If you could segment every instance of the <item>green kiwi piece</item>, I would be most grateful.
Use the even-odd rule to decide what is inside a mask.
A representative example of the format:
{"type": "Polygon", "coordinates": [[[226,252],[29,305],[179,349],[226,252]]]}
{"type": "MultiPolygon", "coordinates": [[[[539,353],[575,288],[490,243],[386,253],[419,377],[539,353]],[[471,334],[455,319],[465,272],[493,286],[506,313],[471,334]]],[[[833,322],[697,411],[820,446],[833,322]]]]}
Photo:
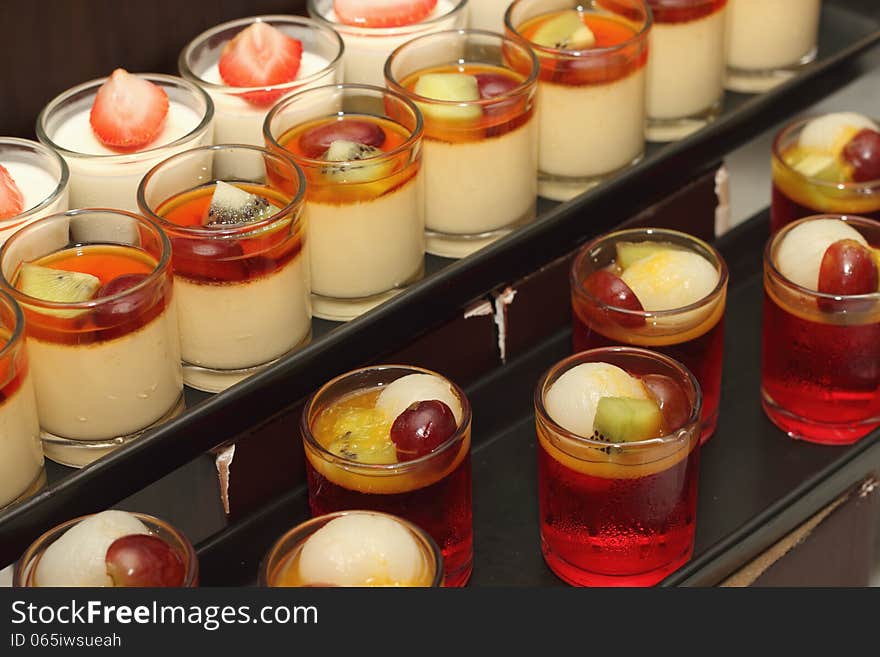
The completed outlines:
{"type": "Polygon", "coordinates": [[[367,183],[380,180],[391,174],[394,168],[394,162],[390,160],[369,163],[369,159],[383,155],[382,150],[372,146],[344,140],[337,140],[332,142],[322,159],[328,162],[336,162],[340,164],[325,166],[322,171],[324,175],[345,183],[367,183]]]}
{"type": "MultiPolygon", "coordinates": [[[[85,273],[61,270],[26,263],[22,265],[17,282],[18,289],[29,296],[50,302],[65,303],[76,303],[90,300],[98,290],[101,284],[99,279],[95,276],[85,273]]],[[[31,307],[41,313],[62,318],[71,318],[83,313],[83,310],[74,310],[48,309],[31,307]]]]}
{"type": "Polygon", "coordinates": [[[541,46],[563,50],[578,50],[592,47],[595,43],[595,36],[589,28],[584,23],[578,11],[566,11],[542,24],[536,31],[532,37],[532,41],[541,46]]]}
{"type": "Polygon", "coordinates": [[[622,443],[643,440],[659,436],[661,432],[663,417],[658,404],[654,400],[617,397],[606,397],[599,400],[594,421],[594,430],[599,440],[614,443],[622,443]]]}

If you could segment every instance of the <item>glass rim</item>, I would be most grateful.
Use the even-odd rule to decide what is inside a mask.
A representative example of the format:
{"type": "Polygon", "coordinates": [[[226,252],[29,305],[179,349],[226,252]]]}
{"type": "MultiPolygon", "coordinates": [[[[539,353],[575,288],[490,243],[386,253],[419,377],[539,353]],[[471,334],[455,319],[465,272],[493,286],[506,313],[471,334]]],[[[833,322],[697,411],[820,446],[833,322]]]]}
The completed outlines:
{"type": "Polygon", "coordinates": [[[469,400],[463,390],[457,384],[446,377],[434,371],[416,366],[400,364],[383,364],[354,369],[335,377],[323,385],[307,399],[300,420],[300,431],[303,441],[326,462],[336,465],[343,465],[356,468],[359,475],[366,476],[389,474],[418,468],[446,454],[462,442],[470,429],[472,420],[472,411],[469,400]],[[429,374],[440,378],[449,384],[458,398],[461,405],[461,419],[453,435],[429,453],[414,459],[388,464],[376,464],[364,463],[342,457],[331,452],[318,441],[311,429],[311,412],[317,401],[330,387],[350,377],[369,372],[386,370],[408,370],[412,373],[429,374]]]}
{"type": "Polygon", "coordinates": [[[109,208],[80,208],[50,215],[40,219],[23,227],[10,236],[0,249],[0,291],[6,291],[17,302],[37,308],[56,310],[92,310],[105,304],[114,302],[145,289],[154,284],[169,268],[171,257],[171,245],[168,237],[158,224],[150,219],[128,211],[109,208]],[[161,254],[154,269],[140,283],[115,294],[79,302],[56,302],[33,297],[22,292],[8,279],[2,269],[3,262],[9,251],[9,246],[20,240],[37,228],[60,219],[93,214],[107,214],[124,216],[134,220],[143,226],[147,226],[156,235],[161,246],[161,254]]]}
{"type": "Polygon", "coordinates": [[[0,359],[5,357],[14,350],[25,340],[25,319],[23,310],[11,294],[4,290],[0,289],[0,304],[4,304],[11,310],[14,320],[14,326],[7,341],[0,349],[0,359]]]}
{"type": "Polygon", "coordinates": [[[307,10],[310,16],[316,20],[324,23],[339,33],[347,33],[360,36],[392,36],[397,35],[404,36],[418,30],[424,26],[430,26],[447,19],[452,16],[463,13],[469,0],[455,0],[452,8],[444,14],[408,25],[391,27],[372,27],[353,25],[328,19],[318,7],[316,0],[307,0],[307,10]]]}
{"type": "Polygon", "coordinates": [[[44,129],[44,125],[50,115],[71,98],[84,91],[99,88],[110,76],[93,79],[70,88],[54,97],[39,113],[36,123],[36,133],[38,140],[64,156],[79,159],[100,159],[101,161],[122,162],[136,161],[145,155],[154,154],[164,149],[174,148],[184,144],[203,131],[211,124],[215,111],[213,101],[208,93],[198,85],[182,77],[158,73],[145,72],[132,74],[163,86],[177,86],[185,88],[205,102],[205,114],[194,128],[175,140],[138,151],[119,153],[85,153],[65,148],[57,144],[44,129]]]}
{"type": "Polygon", "coordinates": [[[209,90],[226,93],[233,91],[236,96],[250,92],[273,91],[298,88],[316,80],[339,67],[344,53],[344,42],[337,32],[325,24],[305,16],[274,14],[267,14],[240,18],[219,24],[200,33],[185,46],[178,58],[178,67],[181,77],[209,90]],[[325,67],[310,75],[288,82],[271,85],[248,87],[236,87],[225,84],[209,82],[195,73],[189,63],[190,56],[195,48],[220,32],[239,26],[248,26],[257,22],[276,23],[313,27],[332,39],[338,46],[338,53],[325,67]]]}
{"type": "MultiPolygon", "coordinates": [[[[569,50],[543,46],[523,37],[518,27],[513,26],[511,20],[512,10],[517,7],[531,0],[514,0],[508,7],[504,15],[504,26],[508,31],[527,42],[532,50],[551,57],[563,57],[571,59],[598,57],[614,53],[647,40],[654,22],[652,10],[645,0],[633,0],[633,7],[641,6],[644,10],[645,15],[641,26],[634,36],[618,44],[597,48],[591,48],[583,50],[569,50]]],[[[594,9],[584,13],[599,13],[593,6],[583,9],[594,9]]],[[[571,10],[576,10],[584,6],[579,4],[571,10]]],[[[616,14],[612,10],[608,13],[616,14]]],[[[543,12],[548,14],[553,12],[543,12]]]]}
{"type": "Polygon", "coordinates": [[[799,225],[818,219],[835,219],[856,225],[867,225],[880,231],[880,221],[856,215],[830,214],[825,213],[807,216],[785,225],[780,229],[768,240],[764,250],[763,259],[767,270],[777,283],[783,285],[790,290],[799,294],[817,299],[833,301],[880,301],[880,291],[857,295],[840,295],[824,293],[801,286],[785,276],[778,267],[773,256],[776,249],[781,243],[781,241],[791,230],[799,225]]]}
{"type": "Polygon", "coordinates": [[[0,137],[0,147],[4,144],[12,144],[37,150],[49,156],[60,165],[61,174],[58,183],[51,193],[42,201],[38,204],[13,217],[0,221],[0,230],[6,224],[26,220],[52,204],[63,194],[69,183],[70,174],[69,167],[63,157],[55,150],[40,142],[14,137],[0,137]]]}
{"type": "MultiPolygon", "coordinates": [[[[415,126],[406,140],[394,149],[375,156],[358,160],[348,160],[331,163],[338,166],[357,163],[360,167],[367,163],[373,163],[397,157],[416,147],[422,138],[424,130],[424,120],[421,112],[412,100],[395,90],[366,84],[335,83],[332,84],[309,88],[287,96],[276,104],[268,113],[263,123],[263,136],[271,147],[290,153],[272,133],[270,126],[275,117],[308,94],[326,93],[331,89],[344,94],[348,91],[365,91],[373,93],[378,92],[386,96],[390,96],[402,102],[413,114],[415,126]]],[[[328,161],[291,154],[291,158],[298,164],[305,167],[327,167],[328,161]]],[[[346,112],[342,111],[335,114],[326,115],[322,118],[334,116],[345,116],[346,112]]]]}
{"type": "Polygon", "coordinates": [[[811,185],[824,189],[841,191],[845,190],[857,193],[869,190],[880,192],[880,178],[859,182],[854,181],[844,182],[833,182],[806,175],[787,163],[783,156],[783,142],[789,138],[796,132],[803,129],[810,121],[827,115],[828,113],[805,116],[793,121],[784,126],[774,137],[771,149],[772,158],[778,166],[791,175],[801,180],[807,181],[811,185]]]}
{"type": "MultiPolygon", "coordinates": [[[[244,144],[214,144],[194,148],[174,154],[153,166],[141,180],[138,186],[136,197],[139,208],[145,217],[158,224],[164,233],[166,229],[176,234],[197,237],[225,238],[247,236],[252,233],[261,232],[286,220],[286,216],[304,204],[306,189],[306,179],[301,169],[286,151],[281,153],[259,146],[244,144]],[[179,225],[158,214],[145,198],[146,187],[161,169],[200,152],[217,151],[237,151],[254,151],[279,160],[293,169],[297,183],[296,193],[287,204],[269,217],[261,220],[236,226],[221,228],[211,228],[179,225]]],[[[294,220],[294,224],[302,223],[304,217],[300,216],[294,220]]]]}
{"type": "MultiPolygon", "coordinates": [[[[36,552],[45,544],[47,540],[57,535],[56,540],[68,530],[82,521],[95,515],[99,512],[89,514],[85,514],[58,524],[40,534],[25,550],[15,563],[13,569],[13,587],[27,587],[30,576],[29,568],[36,557],[36,552]]],[[[192,543],[185,534],[170,523],[153,515],[140,512],[124,511],[140,520],[150,529],[155,526],[171,534],[185,553],[180,556],[185,560],[186,570],[182,587],[192,586],[196,582],[198,575],[198,556],[192,543]]]]}
{"type": "MultiPolygon", "coordinates": [[[[536,86],[540,72],[540,62],[527,41],[516,35],[511,36],[480,29],[459,28],[421,35],[397,47],[386,60],[383,71],[386,83],[390,88],[416,101],[430,105],[463,107],[472,106],[488,107],[512,100],[528,92],[536,86]],[[515,87],[501,94],[488,98],[462,102],[437,99],[417,94],[413,91],[406,89],[391,71],[392,64],[397,56],[409,48],[418,46],[432,39],[448,38],[454,35],[463,37],[478,36],[495,38],[503,45],[512,45],[523,51],[532,63],[530,74],[515,87]]],[[[509,67],[503,67],[509,70],[517,71],[509,67]]]]}
{"type": "Polygon", "coordinates": [[[289,529],[274,541],[262,560],[259,569],[259,583],[265,587],[271,587],[269,568],[277,558],[282,545],[296,534],[311,530],[296,545],[300,546],[319,529],[334,519],[345,516],[367,514],[381,516],[395,521],[404,526],[424,543],[430,552],[433,559],[434,571],[433,579],[429,587],[436,588],[442,586],[445,576],[445,564],[442,551],[437,543],[428,532],[409,520],[386,512],[367,509],[345,509],[311,517],[289,529]],[[320,526],[312,530],[316,525],[320,526]]]}
{"type": "Polygon", "coordinates": [[[713,303],[725,292],[729,281],[729,272],[726,262],[716,248],[703,240],[678,230],[662,228],[631,228],[611,232],[598,236],[580,248],[569,270],[569,280],[574,294],[585,298],[600,309],[612,310],[623,316],[645,318],[668,318],[704,308],[713,303]],[[613,238],[618,242],[622,236],[651,235],[666,235],[682,238],[703,248],[715,258],[719,273],[718,284],[705,296],[690,304],[676,308],[656,311],[637,311],[608,304],[596,298],[587,291],[578,273],[588,258],[590,250],[613,238]]]}
{"type": "Polygon", "coordinates": [[[695,426],[699,427],[703,397],[702,389],[690,369],[677,360],[658,352],[638,347],[624,346],[609,346],[596,348],[575,353],[554,364],[542,374],[535,389],[534,398],[536,417],[558,436],[578,445],[603,449],[612,448],[617,454],[644,450],[684,442],[689,436],[695,426]],[[685,424],[676,431],[656,438],[620,443],[603,442],[579,435],[559,425],[548,413],[544,401],[548,381],[559,372],[564,373],[579,364],[590,362],[606,362],[601,360],[583,359],[604,353],[628,354],[665,363],[681,374],[694,391],[694,399],[689,417],[685,424]]]}

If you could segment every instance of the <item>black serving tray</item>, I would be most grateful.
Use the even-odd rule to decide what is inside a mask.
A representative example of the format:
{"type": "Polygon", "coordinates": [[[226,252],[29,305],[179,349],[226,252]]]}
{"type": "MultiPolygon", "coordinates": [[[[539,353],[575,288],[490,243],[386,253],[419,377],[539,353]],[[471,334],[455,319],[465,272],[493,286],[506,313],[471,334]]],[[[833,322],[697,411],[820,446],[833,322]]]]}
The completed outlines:
{"type": "MultiPolygon", "coordinates": [[[[539,220],[460,262],[428,257],[428,277],[371,313],[342,326],[315,320],[313,343],[249,380],[213,397],[188,390],[186,413],[79,472],[49,463],[50,486],[29,500],[0,513],[0,565],[14,560],[33,538],[46,529],[73,516],[102,510],[162,479],[138,497],[160,515],[186,517],[183,526],[197,540],[206,538],[201,548],[205,562],[205,583],[244,581],[253,574],[246,566],[236,575],[223,573],[238,556],[225,547],[254,523],[253,532],[276,532],[277,526],[260,522],[301,503],[301,492],[296,491],[229,523],[217,508],[215,467],[205,451],[251,434],[287,411],[329,378],[394,351],[461,314],[464,307],[562,257],[590,237],[607,230],[685,186],[731,150],[853,80],[877,63],[880,38],[880,11],[863,0],[825,0],[818,61],[794,79],[766,94],[754,97],[727,93],[724,113],[716,122],[685,140],[669,145],[650,145],[644,161],[597,188],[562,205],[541,200],[539,220]],[[193,494],[181,500],[182,489],[193,494]]],[[[480,475],[491,455],[503,447],[509,460],[529,459],[526,417],[490,440],[476,440],[475,481],[477,493],[477,523],[491,528],[491,497],[507,484],[490,473],[480,475]],[[483,486],[493,492],[481,502],[483,486]]],[[[523,367],[535,376],[516,381],[527,389],[537,377],[525,360],[493,372],[499,383],[493,390],[504,397],[488,403],[487,419],[495,408],[507,413],[517,386],[505,376],[516,367],[523,367]]],[[[529,355],[542,365],[565,351],[565,336],[534,346],[529,355]]],[[[541,560],[531,549],[534,537],[523,536],[505,547],[525,560],[541,560]]],[[[526,582],[527,562],[501,558],[495,568],[510,563],[510,573],[523,572],[507,583],[540,583],[541,578],[526,582]]],[[[505,572],[487,569],[475,575],[475,583],[502,583],[505,572]]],[[[748,418],[760,418],[760,409],[753,415],[737,410],[730,417],[740,424],[748,418]]],[[[493,399],[486,383],[473,391],[476,399],[493,399]]],[[[522,518],[532,515],[534,499],[522,499],[522,518]]],[[[519,493],[524,498],[530,470],[525,469],[519,493]]],[[[478,541],[478,553],[498,547],[478,541]]],[[[249,538],[254,545],[266,546],[255,534],[249,538]]],[[[719,545],[719,535],[700,548],[719,545]]],[[[743,354],[757,353],[736,341],[743,354]]],[[[744,428],[725,425],[720,434],[744,428]]],[[[511,490],[497,499],[517,499],[511,490]]],[[[725,382],[728,388],[737,384],[736,378],[725,382]]],[[[775,485],[788,479],[772,476],[775,485]]],[[[529,527],[524,521],[519,530],[528,533],[529,527]]],[[[288,512],[288,521],[300,517],[288,512]]],[[[482,532],[491,541],[492,531],[482,532]]],[[[757,314],[757,306],[745,311],[757,314]]]]}

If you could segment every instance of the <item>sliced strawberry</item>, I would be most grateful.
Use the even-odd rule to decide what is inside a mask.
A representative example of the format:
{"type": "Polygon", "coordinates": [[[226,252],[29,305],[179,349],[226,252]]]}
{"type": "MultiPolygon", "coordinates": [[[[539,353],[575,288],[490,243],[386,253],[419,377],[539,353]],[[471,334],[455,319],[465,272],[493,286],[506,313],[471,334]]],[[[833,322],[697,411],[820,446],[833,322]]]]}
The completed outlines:
{"type": "Polygon", "coordinates": [[[21,192],[11,175],[5,167],[0,164],[0,219],[7,219],[15,216],[21,213],[24,209],[24,200],[21,192]]]}
{"type": "Polygon", "coordinates": [[[334,11],[339,21],[345,24],[356,26],[375,28],[381,28],[411,25],[420,22],[429,16],[436,6],[438,0],[334,0],[334,11]]]}
{"type": "MultiPolygon", "coordinates": [[[[219,73],[226,84],[236,87],[250,87],[271,86],[288,83],[296,79],[301,63],[303,48],[300,41],[289,36],[264,22],[255,22],[226,44],[219,61],[219,73]]],[[[253,92],[242,94],[243,98],[256,105],[270,105],[283,94],[282,90],[264,92],[253,92]]]]}
{"type": "Polygon", "coordinates": [[[164,89],[149,81],[129,73],[123,69],[116,69],[97,92],[90,116],[90,123],[97,138],[107,147],[122,151],[128,151],[140,149],[152,142],[161,133],[169,107],[168,97],[164,89]]]}

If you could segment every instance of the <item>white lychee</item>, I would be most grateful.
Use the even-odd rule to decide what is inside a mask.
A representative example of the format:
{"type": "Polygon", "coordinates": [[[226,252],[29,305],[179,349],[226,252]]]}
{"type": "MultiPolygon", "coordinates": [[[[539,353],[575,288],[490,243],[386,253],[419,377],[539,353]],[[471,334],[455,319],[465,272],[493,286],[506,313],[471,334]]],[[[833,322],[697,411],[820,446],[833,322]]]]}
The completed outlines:
{"type": "Polygon", "coordinates": [[[721,274],[706,258],[694,252],[669,248],[636,261],[622,272],[621,278],[635,294],[646,311],[653,312],[681,308],[697,302],[711,294],[717,285],[721,274]]]}
{"type": "Polygon", "coordinates": [[[819,273],[824,254],[830,245],[840,240],[851,239],[867,246],[867,241],[858,231],[842,220],[829,218],[806,221],[790,230],[784,237],[776,249],[775,260],[778,270],[789,280],[802,287],[812,290],[818,290],[819,273]]]}
{"type": "Polygon", "coordinates": [[[814,149],[836,155],[846,144],[855,133],[863,129],[879,130],[877,124],[869,118],[855,112],[841,112],[823,115],[808,122],[801,131],[798,142],[801,147],[814,149]]]}
{"type": "Polygon", "coordinates": [[[395,419],[413,403],[421,401],[437,400],[446,404],[454,414],[456,421],[460,423],[462,419],[462,410],[461,405],[449,382],[437,376],[428,374],[410,374],[396,380],[384,388],[377,401],[376,407],[384,411],[391,420],[395,419]]]}

